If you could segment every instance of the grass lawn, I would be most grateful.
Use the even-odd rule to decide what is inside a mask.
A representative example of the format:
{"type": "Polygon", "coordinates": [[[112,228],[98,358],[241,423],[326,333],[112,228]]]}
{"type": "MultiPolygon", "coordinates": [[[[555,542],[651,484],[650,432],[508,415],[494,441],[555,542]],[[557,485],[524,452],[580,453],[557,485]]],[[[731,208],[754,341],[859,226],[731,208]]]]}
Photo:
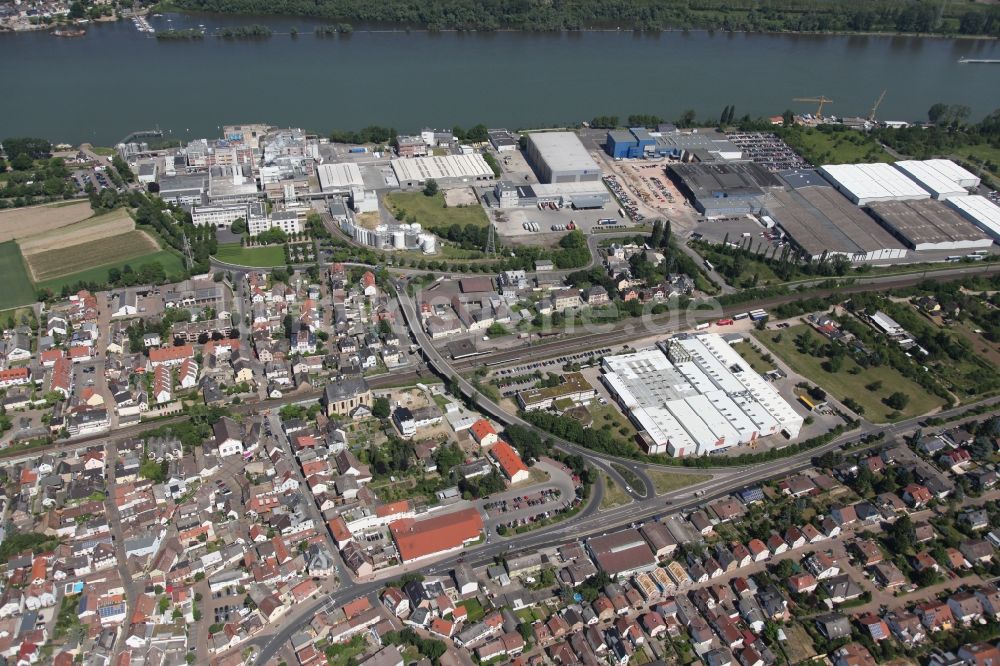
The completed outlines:
{"type": "Polygon", "coordinates": [[[839,131],[823,131],[813,128],[792,127],[780,132],[781,138],[806,159],[816,165],[869,162],[890,162],[895,161],[875,140],[860,132],[846,129],[839,131]]]}
{"type": "MultiPolygon", "coordinates": [[[[785,282],[778,277],[766,262],[747,257],[740,258],[742,267],[739,273],[731,276],[736,257],[725,254],[710,243],[693,241],[689,244],[698,254],[712,263],[719,274],[725,278],[731,285],[741,287],[753,287],[756,275],[756,286],[765,286],[785,282]]],[[[790,276],[791,280],[799,279],[807,276],[796,271],[790,276]]],[[[750,247],[755,248],[762,240],[758,237],[751,242],[750,247]]],[[[733,238],[732,242],[740,242],[743,238],[733,238]]]]}
{"type": "Polygon", "coordinates": [[[600,405],[596,402],[592,402],[588,408],[593,420],[592,427],[599,429],[611,429],[617,439],[623,439],[628,442],[633,442],[637,433],[631,422],[612,404],[600,405]]]}
{"type": "Polygon", "coordinates": [[[767,362],[764,358],[764,354],[756,349],[748,342],[741,342],[731,346],[737,351],[745,361],[747,361],[756,372],[763,374],[776,368],[773,362],[767,362]]]}
{"type": "Polygon", "coordinates": [[[480,205],[457,206],[445,207],[444,195],[440,192],[431,197],[426,196],[421,192],[397,192],[388,194],[385,198],[386,205],[394,215],[399,212],[403,212],[404,220],[408,222],[414,221],[426,227],[441,226],[449,226],[453,224],[466,225],[486,226],[489,222],[485,212],[480,205]]]}
{"type": "Polygon", "coordinates": [[[0,326],[6,326],[8,319],[13,318],[16,325],[20,325],[22,315],[27,315],[30,319],[30,314],[32,311],[31,307],[21,307],[17,308],[14,308],[7,310],[0,311],[0,326]]]}
{"type": "Polygon", "coordinates": [[[100,146],[92,146],[91,149],[95,154],[102,156],[112,156],[117,153],[113,148],[100,146]]]}
{"type": "Polygon", "coordinates": [[[648,470],[647,472],[654,484],[656,494],[663,494],[710,480],[713,476],[710,474],[684,474],[654,470],[648,470]]]}
{"type": "Polygon", "coordinates": [[[181,275],[184,271],[184,263],[180,256],[169,250],[158,250],[158,251],[107,264],[37,283],[37,288],[47,288],[58,294],[64,285],[71,286],[79,282],[92,282],[105,283],[108,279],[108,271],[112,268],[122,269],[126,264],[136,270],[144,264],[159,262],[163,267],[165,272],[168,277],[181,275]]]}
{"type": "Polygon", "coordinates": [[[270,245],[255,247],[246,247],[236,244],[223,244],[218,247],[216,257],[219,261],[239,265],[255,267],[282,267],[286,265],[285,253],[283,245],[270,245]]]}
{"type": "Polygon", "coordinates": [[[25,263],[16,241],[8,241],[0,244],[0,278],[4,283],[4,289],[0,291],[0,309],[5,310],[33,303],[36,299],[36,292],[30,280],[25,263]]]}
{"type": "MultiPolygon", "coordinates": [[[[993,146],[985,143],[958,148],[952,157],[971,163],[976,166],[981,165],[986,162],[990,162],[995,165],[1000,165],[1000,147],[993,146]]],[[[990,171],[995,178],[1000,178],[1000,168],[990,171]]]]}
{"type": "Polygon", "coordinates": [[[601,510],[614,508],[628,504],[632,501],[631,497],[621,488],[605,475],[604,480],[605,488],[600,507],[601,510]]]}
{"type": "Polygon", "coordinates": [[[477,598],[473,597],[462,601],[458,604],[463,606],[467,612],[468,616],[467,620],[470,624],[478,621],[485,615],[485,611],[480,601],[477,598]]]}
{"type": "Polygon", "coordinates": [[[899,390],[910,397],[909,403],[894,420],[904,419],[924,414],[942,405],[943,401],[887,365],[865,368],[861,368],[850,358],[845,359],[842,370],[833,374],[821,367],[826,358],[800,353],[795,344],[795,338],[804,331],[818,341],[826,340],[804,323],[782,330],[771,330],[753,333],[757,338],[798,373],[821,387],[839,400],[850,397],[857,401],[864,409],[864,416],[874,422],[887,422],[894,410],[884,404],[882,399],[899,390]],[[881,389],[875,391],[867,390],[866,385],[877,381],[882,383],[881,389]],[[858,374],[850,374],[853,368],[859,368],[858,374]]]}

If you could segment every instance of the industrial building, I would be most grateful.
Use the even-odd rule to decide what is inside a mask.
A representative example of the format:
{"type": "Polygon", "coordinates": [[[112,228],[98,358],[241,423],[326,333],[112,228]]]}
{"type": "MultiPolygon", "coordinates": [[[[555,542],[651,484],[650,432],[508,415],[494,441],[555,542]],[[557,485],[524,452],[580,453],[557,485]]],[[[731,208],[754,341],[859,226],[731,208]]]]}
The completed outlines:
{"type": "Polygon", "coordinates": [[[601,179],[601,169],[587,151],[575,133],[571,132],[540,132],[527,135],[527,158],[542,183],[559,183],[596,181],[601,179]]]}
{"type": "Polygon", "coordinates": [[[709,131],[682,133],[678,131],[664,132],[651,132],[643,128],[631,128],[627,130],[613,130],[608,132],[605,145],[605,149],[611,157],[618,159],[652,157],[669,157],[684,161],[697,161],[704,162],[724,160],[738,160],[742,158],[742,150],[726,137],[716,132],[709,131]]]}
{"type": "Polygon", "coordinates": [[[657,559],[642,534],[637,529],[627,529],[605,535],[588,539],[585,545],[601,570],[613,578],[626,577],[656,568],[657,559]]]}
{"type": "Polygon", "coordinates": [[[561,207],[571,207],[575,209],[595,209],[602,208],[611,201],[611,194],[602,181],[586,182],[574,182],[526,185],[517,185],[509,181],[502,181],[495,186],[492,197],[488,199],[490,204],[502,208],[535,207],[539,204],[553,203],[561,207]]]}
{"type": "Polygon", "coordinates": [[[518,137],[505,129],[493,129],[488,131],[489,140],[494,149],[499,153],[516,151],[518,147],[518,137]]]}
{"type": "Polygon", "coordinates": [[[259,191],[250,165],[234,165],[232,166],[211,166],[208,171],[208,202],[212,204],[218,204],[248,202],[263,196],[263,193],[259,191]]]}
{"type": "Polygon", "coordinates": [[[494,173],[481,154],[473,154],[433,156],[404,159],[395,159],[390,162],[401,188],[423,187],[427,180],[434,179],[440,186],[445,187],[494,180],[494,173]]]}
{"type": "Polygon", "coordinates": [[[433,254],[437,252],[437,237],[430,233],[424,232],[420,224],[381,224],[372,229],[362,226],[349,216],[340,218],[340,227],[343,232],[360,244],[384,250],[419,250],[426,254],[433,254]]]}
{"type": "Polygon", "coordinates": [[[364,188],[364,181],[359,167],[356,163],[351,162],[347,163],[336,163],[319,165],[316,170],[322,192],[327,193],[348,193],[353,188],[364,188]]]}
{"type": "Polygon", "coordinates": [[[1000,207],[985,197],[978,195],[950,199],[945,202],[964,218],[976,226],[994,240],[1000,243],[1000,207]]]}
{"type": "Polygon", "coordinates": [[[921,161],[915,160],[898,161],[894,165],[929,193],[933,199],[943,200],[959,196],[965,196],[969,195],[968,188],[978,187],[980,179],[951,160],[943,159],[933,159],[921,161]]]}
{"type": "Polygon", "coordinates": [[[247,219],[249,215],[248,208],[251,204],[243,203],[234,203],[208,206],[196,206],[191,209],[192,223],[196,226],[213,226],[217,228],[229,228],[236,219],[247,219]]]}
{"type": "Polygon", "coordinates": [[[700,213],[710,218],[732,218],[761,213],[761,201],[766,189],[781,188],[783,183],[775,176],[753,162],[741,162],[713,163],[674,164],[667,167],[667,174],[700,213]]]}
{"type": "Polygon", "coordinates": [[[650,349],[624,355],[605,357],[602,363],[602,381],[639,430],[643,446],[649,454],[668,454],[675,457],[712,454],[737,445],[754,443],[757,439],[783,431],[791,438],[797,437],[804,419],[717,334],[678,337],[659,345],[660,349],[650,349]]]}
{"type": "Polygon", "coordinates": [[[929,200],[872,203],[869,208],[872,214],[885,229],[911,249],[918,251],[983,249],[992,246],[993,240],[982,232],[977,226],[963,218],[959,213],[942,202],[928,199],[929,200]]]}
{"type": "Polygon", "coordinates": [[[842,255],[856,262],[906,258],[907,251],[903,244],[892,236],[861,209],[851,203],[813,170],[796,170],[779,174],[789,189],[773,191],[761,211],[774,222],[803,254],[815,260],[827,256],[842,255]]]}
{"type": "Polygon", "coordinates": [[[902,201],[926,199],[931,195],[900,170],[887,163],[873,163],[871,164],[845,164],[820,166],[819,171],[832,185],[857,205],[862,206],[881,201],[902,201]]]}

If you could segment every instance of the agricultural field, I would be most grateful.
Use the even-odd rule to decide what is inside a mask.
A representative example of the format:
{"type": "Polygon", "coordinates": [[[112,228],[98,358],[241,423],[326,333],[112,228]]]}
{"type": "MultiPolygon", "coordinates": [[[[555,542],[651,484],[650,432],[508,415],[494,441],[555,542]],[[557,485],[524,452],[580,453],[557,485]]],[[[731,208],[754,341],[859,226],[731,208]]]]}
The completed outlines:
{"type": "Polygon", "coordinates": [[[801,324],[785,329],[754,332],[757,339],[778,357],[784,360],[794,371],[822,388],[840,401],[850,397],[864,408],[863,416],[873,422],[880,423],[909,418],[928,413],[944,404],[939,397],[930,393],[892,367],[885,365],[862,368],[849,357],[845,357],[842,367],[835,372],[828,371],[823,365],[829,358],[803,353],[795,341],[798,336],[804,335],[821,345],[827,341],[807,325],[801,324]],[[884,403],[883,399],[895,392],[901,392],[909,397],[908,404],[898,412],[884,403]]]}
{"type": "Polygon", "coordinates": [[[82,221],[93,216],[89,201],[80,201],[44,205],[0,211],[0,242],[24,238],[57,230],[82,221]]]}
{"type": "Polygon", "coordinates": [[[385,202],[390,211],[399,218],[402,214],[402,221],[418,223],[425,227],[436,226],[449,226],[453,224],[464,226],[469,224],[485,227],[489,222],[486,213],[478,203],[462,206],[445,206],[444,194],[439,192],[430,198],[421,192],[397,192],[386,195],[385,202]]]}
{"type": "Polygon", "coordinates": [[[117,209],[108,213],[92,217],[56,228],[32,234],[17,240],[21,250],[26,257],[36,254],[80,244],[117,237],[135,229],[135,223],[125,209],[117,209]]]}
{"type": "Polygon", "coordinates": [[[220,244],[216,256],[217,261],[243,266],[264,267],[286,266],[286,259],[283,245],[270,245],[255,247],[245,247],[235,244],[220,244]]]}
{"type": "Polygon", "coordinates": [[[167,277],[183,275],[185,270],[183,259],[172,251],[164,249],[159,249],[149,253],[123,260],[118,258],[111,263],[87,268],[78,272],[67,274],[35,284],[40,289],[48,289],[58,294],[64,286],[72,286],[80,282],[88,282],[103,283],[108,281],[108,276],[111,269],[121,270],[127,265],[138,271],[143,265],[157,263],[162,267],[167,277]]]}
{"type": "Polygon", "coordinates": [[[159,244],[143,231],[133,230],[114,235],[114,242],[109,242],[108,238],[101,238],[28,254],[26,258],[34,282],[43,282],[89,269],[113,264],[124,261],[144,261],[142,257],[160,251],[159,244]]]}
{"type": "Polygon", "coordinates": [[[16,242],[11,240],[0,243],[0,278],[5,286],[0,292],[0,309],[5,310],[33,303],[36,299],[36,292],[29,277],[26,265],[16,242]]]}

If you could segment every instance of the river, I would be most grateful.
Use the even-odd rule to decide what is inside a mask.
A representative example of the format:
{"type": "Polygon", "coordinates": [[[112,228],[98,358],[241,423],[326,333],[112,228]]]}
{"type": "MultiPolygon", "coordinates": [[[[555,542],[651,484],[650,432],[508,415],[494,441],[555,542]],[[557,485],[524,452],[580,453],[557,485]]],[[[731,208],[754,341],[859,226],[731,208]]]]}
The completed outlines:
{"type": "Polygon", "coordinates": [[[724,105],[735,104],[737,116],[779,114],[788,107],[800,112],[814,111],[814,105],[791,102],[791,98],[824,95],[833,100],[826,113],[864,116],[884,88],[888,90],[878,114],[881,119],[921,120],[935,101],[968,105],[977,119],[1000,106],[1000,64],[959,64],[959,57],[1000,58],[1000,44],[994,41],[907,37],[770,35],[766,34],[589,32],[565,34],[357,31],[344,37],[317,37],[314,21],[173,14],[149,19],[156,29],[205,25],[208,30],[258,21],[269,25],[277,34],[259,41],[232,41],[212,37],[190,42],[161,41],[138,31],[130,20],[90,26],[82,38],[58,38],[45,33],[0,34],[0,62],[7,64],[0,102],[0,135],[38,135],[58,141],[112,144],[133,131],[159,127],[175,138],[218,137],[220,124],[263,121],[321,131],[385,124],[407,133],[422,127],[483,124],[519,128],[575,123],[603,114],[651,113],[673,119],[690,107],[702,117],[717,118],[724,105]]]}

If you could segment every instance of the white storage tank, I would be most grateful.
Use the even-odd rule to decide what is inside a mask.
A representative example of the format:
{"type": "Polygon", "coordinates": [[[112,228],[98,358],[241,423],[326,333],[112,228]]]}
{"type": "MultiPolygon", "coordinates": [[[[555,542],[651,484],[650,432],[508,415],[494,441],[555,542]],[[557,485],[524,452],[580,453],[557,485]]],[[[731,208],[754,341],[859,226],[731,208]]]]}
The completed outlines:
{"type": "Polygon", "coordinates": [[[405,232],[401,230],[397,230],[392,233],[392,241],[394,249],[405,249],[406,245],[405,240],[405,232]]]}
{"type": "Polygon", "coordinates": [[[426,254],[434,254],[436,251],[436,237],[431,234],[423,234],[421,237],[421,249],[426,254]]]}

